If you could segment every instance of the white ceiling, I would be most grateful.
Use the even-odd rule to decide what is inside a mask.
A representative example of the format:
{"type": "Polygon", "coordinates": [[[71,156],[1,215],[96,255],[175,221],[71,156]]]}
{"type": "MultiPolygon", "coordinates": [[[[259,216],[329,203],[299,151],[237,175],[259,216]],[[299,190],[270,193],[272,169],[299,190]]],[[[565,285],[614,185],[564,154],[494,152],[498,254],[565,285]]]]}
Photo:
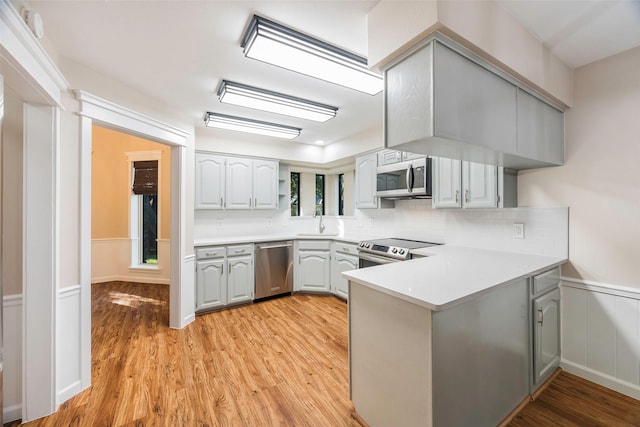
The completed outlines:
{"type": "MultiPolygon", "coordinates": [[[[367,54],[366,16],[378,1],[205,1],[82,1],[43,0],[28,2],[30,8],[40,13],[44,21],[45,35],[61,57],[67,58],[110,77],[150,97],[186,113],[197,126],[203,126],[203,113],[209,111],[254,118],[303,128],[302,134],[293,141],[311,143],[320,139],[328,144],[379,126],[382,119],[382,95],[372,96],[304,76],[244,57],[239,44],[245,29],[254,13],[276,21],[363,56],[367,54]],[[219,103],[215,92],[222,78],[297,96],[339,107],[338,116],[324,123],[311,122],[219,103]]],[[[562,60],[572,67],[577,67],[636,46],[640,45],[640,1],[596,0],[545,1],[541,0],[496,0],[501,4],[562,60]]],[[[206,129],[213,134],[225,135],[229,131],[206,129]]]]}

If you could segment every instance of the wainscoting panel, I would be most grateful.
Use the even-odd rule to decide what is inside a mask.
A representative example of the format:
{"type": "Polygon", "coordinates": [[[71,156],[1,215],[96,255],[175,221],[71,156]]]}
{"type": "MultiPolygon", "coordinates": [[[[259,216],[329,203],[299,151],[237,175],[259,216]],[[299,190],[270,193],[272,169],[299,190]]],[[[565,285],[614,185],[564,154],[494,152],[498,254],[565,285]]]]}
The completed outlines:
{"type": "Polygon", "coordinates": [[[22,418],[22,307],[23,303],[21,294],[16,295],[8,295],[3,297],[4,362],[3,381],[3,422],[5,423],[17,420],[22,418]]]}
{"type": "Polygon", "coordinates": [[[57,337],[56,342],[56,407],[81,391],[81,375],[80,354],[81,350],[80,311],[80,293],[81,289],[79,285],[61,289],[58,293],[57,318],[56,333],[57,337]]]}
{"type": "Polygon", "coordinates": [[[112,281],[127,281],[147,283],[170,284],[170,239],[158,239],[158,254],[159,258],[157,268],[131,268],[131,241],[127,238],[114,238],[112,239],[92,239],[91,283],[102,283],[112,281]]]}
{"type": "Polygon", "coordinates": [[[564,279],[562,286],[561,316],[562,358],[561,366],[568,371],[640,400],[640,289],[626,288],[598,283],[564,279]]]}

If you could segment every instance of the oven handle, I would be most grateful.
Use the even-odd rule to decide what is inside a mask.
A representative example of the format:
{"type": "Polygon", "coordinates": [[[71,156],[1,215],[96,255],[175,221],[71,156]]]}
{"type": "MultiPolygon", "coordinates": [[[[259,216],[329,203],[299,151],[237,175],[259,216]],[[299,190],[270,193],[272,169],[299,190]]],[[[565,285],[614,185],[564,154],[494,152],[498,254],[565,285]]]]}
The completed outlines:
{"type": "Polygon", "coordinates": [[[359,259],[376,263],[381,264],[387,264],[397,262],[401,260],[399,260],[377,256],[369,254],[363,254],[361,251],[358,255],[359,259]]]}

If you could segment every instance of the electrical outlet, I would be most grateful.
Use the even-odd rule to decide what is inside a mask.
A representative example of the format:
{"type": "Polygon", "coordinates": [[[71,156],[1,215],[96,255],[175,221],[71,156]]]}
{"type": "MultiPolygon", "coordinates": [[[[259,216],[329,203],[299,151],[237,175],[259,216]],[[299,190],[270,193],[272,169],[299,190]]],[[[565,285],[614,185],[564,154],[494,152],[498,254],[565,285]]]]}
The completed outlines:
{"type": "Polygon", "coordinates": [[[222,228],[223,224],[223,220],[222,219],[218,219],[217,222],[217,226],[220,228],[222,228]]]}
{"type": "Polygon", "coordinates": [[[271,218],[267,218],[267,226],[270,227],[272,226],[272,220],[271,218]]]}
{"type": "Polygon", "coordinates": [[[523,239],[525,238],[524,229],[524,224],[522,223],[513,223],[513,238],[516,239],[523,239]]]}

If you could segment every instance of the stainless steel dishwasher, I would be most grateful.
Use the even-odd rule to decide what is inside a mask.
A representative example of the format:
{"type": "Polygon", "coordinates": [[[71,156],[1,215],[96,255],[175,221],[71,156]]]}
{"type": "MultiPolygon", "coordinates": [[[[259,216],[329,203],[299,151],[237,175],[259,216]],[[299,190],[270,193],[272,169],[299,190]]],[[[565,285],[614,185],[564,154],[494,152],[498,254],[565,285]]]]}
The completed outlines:
{"type": "Polygon", "coordinates": [[[293,284],[293,241],[279,241],[257,244],[255,247],[255,299],[259,299],[276,295],[292,292],[293,284]]]}

